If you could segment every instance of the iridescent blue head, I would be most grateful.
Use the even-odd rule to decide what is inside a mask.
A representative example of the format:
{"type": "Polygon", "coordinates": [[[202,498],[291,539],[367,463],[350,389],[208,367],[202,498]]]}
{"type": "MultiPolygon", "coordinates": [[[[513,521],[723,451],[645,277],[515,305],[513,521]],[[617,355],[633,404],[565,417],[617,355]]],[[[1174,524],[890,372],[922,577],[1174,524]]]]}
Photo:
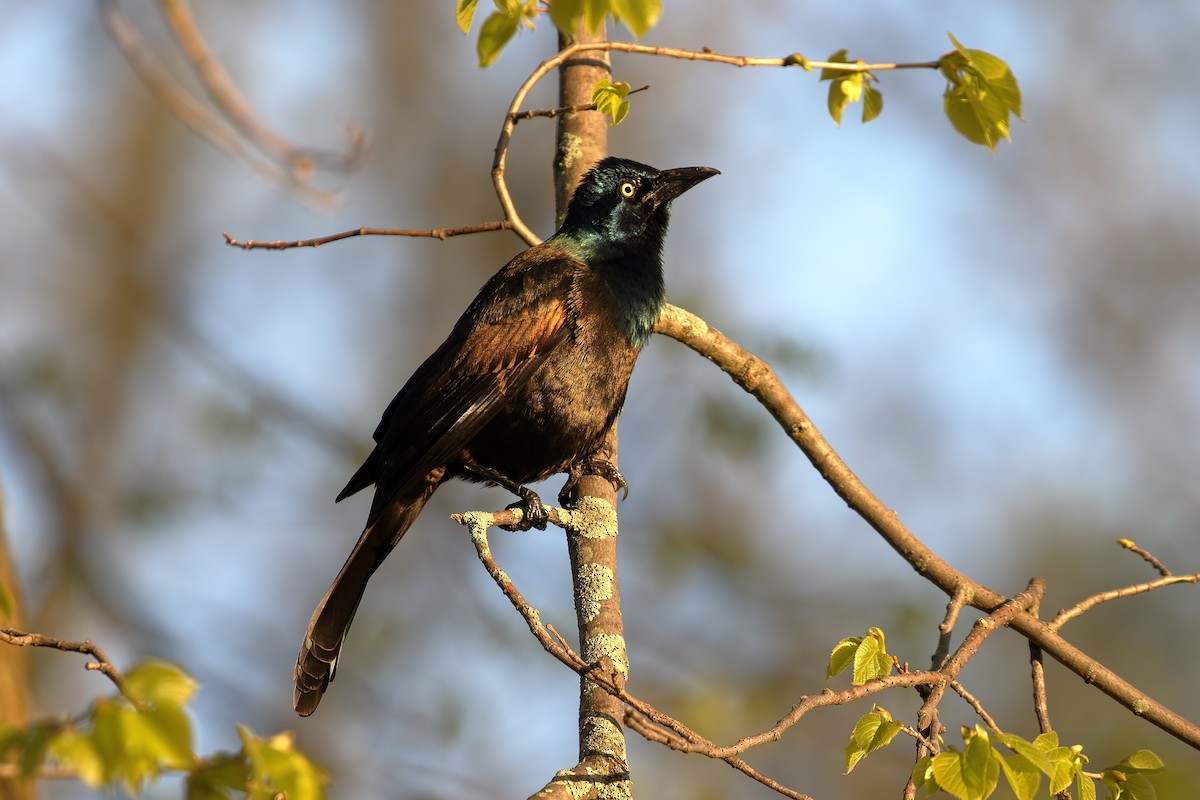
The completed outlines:
{"type": "Polygon", "coordinates": [[[720,172],[710,167],[689,167],[661,170],[627,159],[610,157],[601,161],[585,175],[570,202],[564,222],[554,239],[602,273],[612,286],[621,305],[626,329],[632,343],[639,347],[645,344],[665,302],[661,255],[668,224],[671,201],[695,185],[720,172]]]}
{"type": "Polygon", "coordinates": [[[585,175],[570,202],[561,233],[595,249],[594,256],[601,258],[619,257],[632,252],[638,255],[647,253],[660,254],[668,224],[670,202],[698,183],[719,173],[709,167],[690,167],[661,170],[627,159],[609,157],[602,160],[585,175]]]}

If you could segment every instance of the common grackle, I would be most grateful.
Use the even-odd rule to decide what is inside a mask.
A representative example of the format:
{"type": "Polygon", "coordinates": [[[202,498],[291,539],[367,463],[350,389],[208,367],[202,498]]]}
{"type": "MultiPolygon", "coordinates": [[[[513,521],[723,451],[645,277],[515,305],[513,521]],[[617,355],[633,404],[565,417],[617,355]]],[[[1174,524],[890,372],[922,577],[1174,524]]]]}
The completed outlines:
{"type": "Polygon", "coordinates": [[[661,171],[630,160],[607,157],[586,174],[569,204],[565,220],[554,236],[516,256],[485,284],[441,346],[415,372],[386,409],[374,435],[376,447],[337,497],[338,501],[375,483],[376,489],[364,532],[311,618],[294,670],[294,708],[305,717],[315,710],[334,673],[345,637],[369,578],[403,536],[439,484],[452,478],[502,485],[520,496],[525,525],[546,526],[546,510],[535,493],[523,486],[562,471],[569,475],[562,499],[582,474],[598,474],[622,488],[625,482],[612,465],[593,456],[622,408],[634,363],[661,312],[665,294],[661,256],[671,200],[719,171],[702,166],[661,171]]]}

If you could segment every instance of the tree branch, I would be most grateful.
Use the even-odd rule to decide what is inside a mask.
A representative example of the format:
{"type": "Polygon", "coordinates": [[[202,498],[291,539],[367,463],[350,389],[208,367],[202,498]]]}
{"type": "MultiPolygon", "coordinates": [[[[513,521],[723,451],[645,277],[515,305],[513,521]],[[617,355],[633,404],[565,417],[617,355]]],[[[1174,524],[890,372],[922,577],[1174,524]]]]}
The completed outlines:
{"type": "Polygon", "coordinates": [[[59,639],[38,633],[28,633],[6,628],[0,628],[0,641],[16,646],[46,647],[67,652],[76,652],[90,656],[96,660],[85,664],[86,669],[100,672],[109,678],[119,690],[123,687],[124,678],[111,662],[100,647],[88,640],[77,642],[59,639]]]}
{"type": "Polygon", "coordinates": [[[455,236],[512,229],[512,225],[506,219],[455,228],[413,229],[395,229],[362,227],[317,238],[288,241],[238,240],[225,231],[222,235],[228,245],[246,250],[258,249],[281,250],[302,247],[317,247],[352,237],[372,235],[434,238],[442,240],[455,236]]]}
{"type": "MultiPolygon", "coordinates": [[[[1005,597],[960,573],[918,539],[855,475],[810,421],[769,365],[694,315],[673,305],[666,308],[654,330],[675,339],[716,364],[763,405],[839,496],[922,576],[951,596],[966,588],[970,605],[989,613],[1005,602],[1005,597]]],[[[1127,708],[1194,748],[1200,749],[1200,727],[1155,700],[1058,635],[1056,628],[1026,611],[1014,615],[1009,625],[1072,671],[1127,708]]]]}

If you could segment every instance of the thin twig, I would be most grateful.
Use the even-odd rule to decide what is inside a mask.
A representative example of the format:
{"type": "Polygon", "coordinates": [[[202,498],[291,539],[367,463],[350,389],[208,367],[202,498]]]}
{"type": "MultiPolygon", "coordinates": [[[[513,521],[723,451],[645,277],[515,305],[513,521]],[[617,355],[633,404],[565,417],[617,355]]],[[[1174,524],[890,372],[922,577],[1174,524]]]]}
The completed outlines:
{"type": "Polygon", "coordinates": [[[704,61],[742,67],[773,67],[777,68],[800,67],[807,69],[827,69],[843,72],[868,72],[907,69],[937,69],[941,61],[875,64],[808,61],[797,53],[777,58],[766,58],[720,54],[707,49],[699,51],[675,48],[647,46],[629,42],[611,41],[576,43],[562,49],[554,56],[540,64],[519,87],[508,107],[496,146],[492,170],[493,183],[506,218],[512,222],[514,231],[531,246],[541,241],[520,218],[508,189],[505,176],[507,153],[524,100],[536,84],[548,74],[578,52],[623,52],[633,54],[696,61],[704,61]]]}
{"type": "Polygon", "coordinates": [[[1033,700],[1035,715],[1037,719],[1040,733],[1048,733],[1053,730],[1048,709],[1048,697],[1045,676],[1042,649],[1035,643],[1030,640],[1029,645],[1033,700]]]}
{"type": "Polygon", "coordinates": [[[336,205],[339,194],[319,189],[296,179],[295,175],[249,150],[237,132],[179,86],[170,76],[169,71],[149,46],[117,0],[99,0],[102,20],[111,38],[142,82],[161,104],[203,140],[265,182],[281,189],[294,192],[304,201],[315,208],[328,209],[336,205]]]}
{"type": "Polygon", "coordinates": [[[102,649],[89,640],[78,642],[64,640],[38,633],[29,633],[6,628],[0,628],[0,641],[16,646],[46,647],[67,652],[76,652],[92,657],[96,661],[86,662],[85,669],[100,672],[106,676],[121,690],[123,683],[123,676],[110,661],[102,649]]]}
{"type": "Polygon", "coordinates": [[[984,708],[979,700],[971,693],[958,681],[956,680],[950,682],[950,687],[971,706],[976,713],[990,729],[1000,730],[995,721],[984,708]]]}
{"type": "MultiPolygon", "coordinates": [[[[549,109],[535,109],[518,112],[512,115],[513,122],[518,122],[534,118],[554,118],[562,114],[598,110],[595,102],[583,105],[566,106],[549,109]]],[[[648,84],[632,89],[626,93],[626,97],[648,90],[652,87],[648,84]]]]}
{"type": "Polygon", "coordinates": [[[1117,541],[1120,546],[1137,554],[1150,564],[1154,568],[1164,577],[1169,577],[1172,575],[1171,571],[1154,556],[1129,539],[1121,539],[1117,541]]]}
{"type": "Polygon", "coordinates": [[[226,244],[246,250],[257,249],[282,250],[301,247],[317,247],[347,238],[370,235],[387,236],[422,237],[444,240],[454,236],[511,229],[512,225],[506,219],[455,228],[415,229],[395,229],[362,227],[318,238],[289,241],[237,240],[227,232],[223,233],[226,244]]]}
{"type": "Polygon", "coordinates": [[[1145,593],[1164,586],[1189,583],[1193,584],[1200,583],[1200,573],[1188,575],[1172,575],[1152,581],[1119,588],[1102,592],[1087,598],[1073,606],[1060,612],[1048,625],[1052,630],[1057,631],[1067,622],[1078,617],[1099,604],[1113,600],[1145,593]]]}
{"type": "Polygon", "coordinates": [[[265,122],[241,93],[205,40],[186,0],[162,0],[163,13],[183,52],[209,96],[233,127],[277,164],[286,165],[291,176],[302,182],[308,180],[316,167],[343,173],[359,168],[368,148],[368,138],[360,128],[347,127],[348,146],[345,154],[294,145],[265,122]]]}

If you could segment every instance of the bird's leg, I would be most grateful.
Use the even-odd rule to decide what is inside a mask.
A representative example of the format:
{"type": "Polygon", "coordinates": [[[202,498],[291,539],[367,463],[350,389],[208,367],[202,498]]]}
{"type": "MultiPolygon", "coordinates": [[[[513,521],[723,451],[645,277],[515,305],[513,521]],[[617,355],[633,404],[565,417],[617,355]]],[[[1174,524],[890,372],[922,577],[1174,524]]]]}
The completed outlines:
{"type": "Polygon", "coordinates": [[[514,481],[499,471],[480,464],[473,459],[467,458],[462,467],[463,471],[483,481],[488,481],[504,487],[521,498],[520,502],[508,505],[508,509],[520,508],[523,513],[521,522],[512,526],[500,526],[507,530],[518,531],[527,531],[534,527],[545,531],[549,518],[549,513],[537,494],[532,490],[514,481]]]}
{"type": "Polygon", "coordinates": [[[558,498],[563,505],[569,505],[573,499],[573,494],[580,479],[587,474],[603,478],[609,481],[617,492],[623,491],[623,499],[627,499],[629,494],[629,487],[624,477],[611,462],[598,456],[593,455],[584,458],[572,464],[567,471],[568,479],[559,493],[558,498]]]}

